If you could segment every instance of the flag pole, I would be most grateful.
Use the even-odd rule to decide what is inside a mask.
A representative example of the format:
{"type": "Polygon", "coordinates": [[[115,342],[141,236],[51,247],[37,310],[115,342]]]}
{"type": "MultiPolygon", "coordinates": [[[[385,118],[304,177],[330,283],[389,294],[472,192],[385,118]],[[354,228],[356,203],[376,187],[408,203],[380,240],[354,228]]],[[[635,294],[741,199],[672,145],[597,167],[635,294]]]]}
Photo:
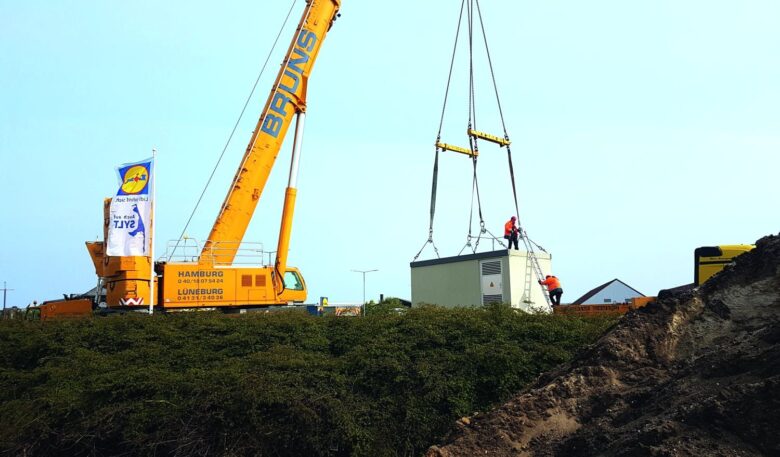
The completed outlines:
{"type": "Polygon", "coordinates": [[[150,249],[150,289],[149,314],[152,315],[154,307],[154,281],[155,277],[154,266],[154,234],[155,220],[156,186],[156,158],[157,152],[156,148],[152,148],[153,153],[152,168],[150,175],[151,181],[151,189],[152,193],[151,202],[151,210],[150,249]]]}

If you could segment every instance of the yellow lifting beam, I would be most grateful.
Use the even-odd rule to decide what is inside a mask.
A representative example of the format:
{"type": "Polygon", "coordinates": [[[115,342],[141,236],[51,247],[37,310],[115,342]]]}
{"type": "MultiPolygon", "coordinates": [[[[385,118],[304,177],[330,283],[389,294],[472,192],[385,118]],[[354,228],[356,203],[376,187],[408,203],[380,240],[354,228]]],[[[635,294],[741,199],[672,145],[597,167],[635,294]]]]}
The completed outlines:
{"type": "Polygon", "coordinates": [[[507,139],[492,135],[482,132],[471,129],[469,129],[468,134],[473,137],[478,138],[495,143],[502,147],[510,145],[511,142],[507,139]]]}
{"type": "Polygon", "coordinates": [[[478,152],[474,151],[473,152],[469,149],[464,148],[440,142],[436,142],[436,147],[443,150],[447,150],[464,154],[469,156],[474,157],[478,156],[478,152]]]}
{"type": "MultiPolygon", "coordinates": [[[[508,146],[511,144],[510,140],[472,129],[468,129],[468,135],[476,139],[481,139],[495,143],[501,147],[508,146]]],[[[443,150],[447,150],[474,157],[478,156],[478,151],[472,151],[469,149],[441,142],[437,142],[436,147],[443,150]]]]}

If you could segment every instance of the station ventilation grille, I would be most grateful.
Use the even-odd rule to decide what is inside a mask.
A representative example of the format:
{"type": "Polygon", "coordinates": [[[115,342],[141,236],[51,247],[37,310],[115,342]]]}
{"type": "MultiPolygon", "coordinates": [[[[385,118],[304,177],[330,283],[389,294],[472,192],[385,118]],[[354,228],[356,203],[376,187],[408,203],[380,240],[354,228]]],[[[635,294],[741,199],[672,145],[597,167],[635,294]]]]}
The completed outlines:
{"type": "Polygon", "coordinates": [[[501,263],[499,259],[494,261],[486,261],[481,263],[481,268],[483,277],[484,276],[498,274],[502,274],[501,263]]]}
{"type": "Polygon", "coordinates": [[[504,302],[503,301],[503,295],[501,294],[498,294],[494,295],[484,295],[482,296],[483,304],[500,303],[504,302]]]}
{"type": "Polygon", "coordinates": [[[500,285],[502,270],[501,260],[491,260],[489,261],[483,261],[480,266],[483,279],[482,285],[483,289],[482,300],[482,304],[499,303],[503,303],[503,293],[500,286],[496,287],[492,286],[494,282],[498,282],[500,285]],[[486,282],[490,282],[490,288],[486,290],[486,282]]]}

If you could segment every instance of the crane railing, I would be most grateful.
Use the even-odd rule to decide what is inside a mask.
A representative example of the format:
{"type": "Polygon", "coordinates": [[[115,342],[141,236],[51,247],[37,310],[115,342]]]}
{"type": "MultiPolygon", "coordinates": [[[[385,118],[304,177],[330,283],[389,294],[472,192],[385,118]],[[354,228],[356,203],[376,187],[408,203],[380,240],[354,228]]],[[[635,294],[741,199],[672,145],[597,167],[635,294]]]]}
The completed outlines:
{"type": "Polygon", "coordinates": [[[275,251],[265,251],[263,243],[255,242],[223,241],[212,243],[211,248],[206,254],[201,255],[203,244],[194,238],[185,238],[183,243],[179,241],[178,246],[176,240],[169,241],[163,259],[175,262],[191,262],[214,266],[242,265],[247,266],[267,266],[273,264],[273,259],[269,257],[275,251]],[[226,252],[236,253],[231,263],[219,261],[226,252]]]}

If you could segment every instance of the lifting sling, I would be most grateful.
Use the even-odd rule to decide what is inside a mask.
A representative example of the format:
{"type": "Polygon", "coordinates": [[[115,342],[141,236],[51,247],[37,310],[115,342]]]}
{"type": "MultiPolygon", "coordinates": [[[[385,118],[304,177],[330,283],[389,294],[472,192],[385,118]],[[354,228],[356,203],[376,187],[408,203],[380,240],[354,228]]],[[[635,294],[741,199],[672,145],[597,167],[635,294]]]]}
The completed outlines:
{"type": "MultiPolygon", "coordinates": [[[[510,146],[511,142],[507,131],[497,86],[480,7],[479,0],[462,0],[456,32],[438,132],[436,137],[431,196],[428,238],[414,258],[415,262],[428,244],[432,245],[438,259],[439,253],[433,239],[433,227],[436,205],[440,152],[445,151],[455,152],[469,157],[473,164],[471,205],[466,243],[458,255],[468,248],[472,253],[476,253],[480,240],[486,238],[498,243],[505,248],[503,241],[487,230],[483,216],[478,181],[477,167],[479,155],[479,140],[490,142],[506,149],[515,213],[518,217],[519,236],[524,244],[535,275],[540,282],[544,276],[535,253],[534,246],[545,252],[543,248],[529,239],[519,219],[519,209],[513,164],[510,146]],[[468,148],[441,141],[442,129],[451,85],[456,53],[465,11],[468,32],[469,78],[468,125],[466,131],[469,141],[468,148]],[[503,131],[503,137],[491,134],[478,130],[477,125],[475,96],[473,46],[475,37],[474,24],[475,15],[478,19],[497,105],[503,131]],[[472,233],[474,206],[475,201],[479,219],[479,233],[474,244],[472,233]]],[[[540,285],[548,307],[551,307],[551,301],[545,287],[540,285]]],[[[530,276],[526,285],[530,292],[530,276]]]]}

